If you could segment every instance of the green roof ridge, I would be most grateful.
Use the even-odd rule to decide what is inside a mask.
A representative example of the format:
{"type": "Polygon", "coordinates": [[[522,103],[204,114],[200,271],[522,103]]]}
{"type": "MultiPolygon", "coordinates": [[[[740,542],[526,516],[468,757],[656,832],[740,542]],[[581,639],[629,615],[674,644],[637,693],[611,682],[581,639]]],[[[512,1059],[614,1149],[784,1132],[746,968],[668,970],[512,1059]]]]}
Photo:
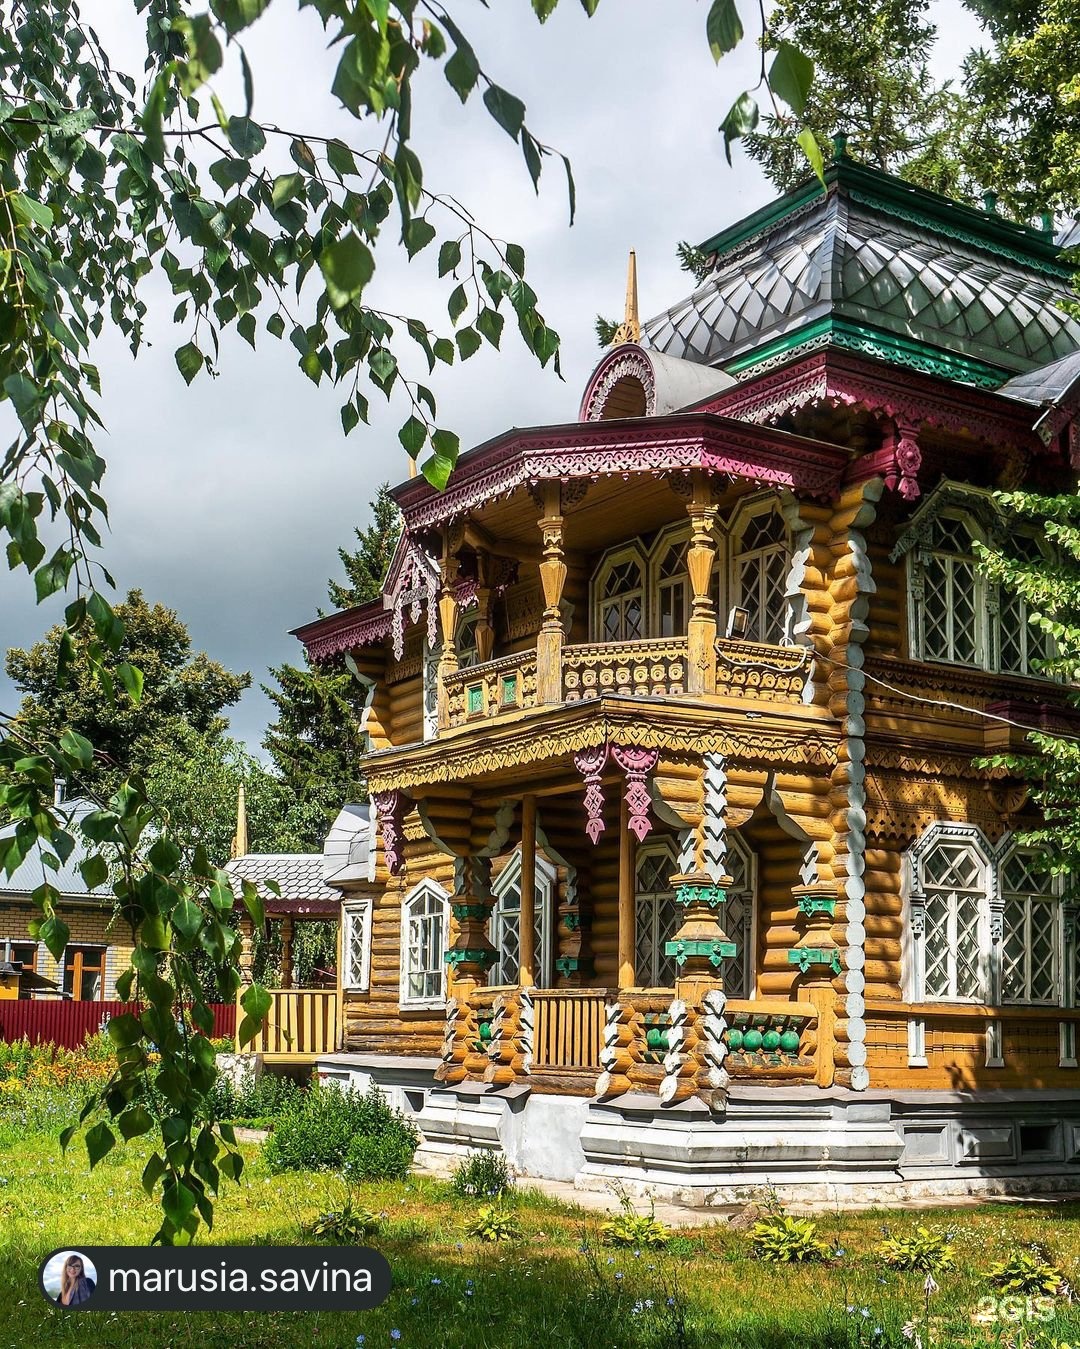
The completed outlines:
{"type": "Polygon", "coordinates": [[[815,177],[699,245],[702,252],[721,255],[762,234],[834,187],[854,200],[911,223],[919,224],[948,238],[955,239],[1058,276],[1070,277],[1073,269],[1061,261],[1061,248],[1040,228],[1016,223],[1000,216],[909,183],[883,171],[869,168],[845,157],[826,165],[824,186],[815,177]]]}

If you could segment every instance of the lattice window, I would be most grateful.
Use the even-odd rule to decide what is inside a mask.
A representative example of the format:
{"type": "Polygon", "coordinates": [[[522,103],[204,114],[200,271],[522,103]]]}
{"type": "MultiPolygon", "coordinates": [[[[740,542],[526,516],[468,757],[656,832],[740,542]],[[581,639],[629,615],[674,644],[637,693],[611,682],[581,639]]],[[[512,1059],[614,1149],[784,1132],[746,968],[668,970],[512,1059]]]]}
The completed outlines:
{"type": "Polygon", "coordinates": [[[669,878],[679,871],[678,855],[672,840],[662,839],[647,843],[637,851],[636,870],[636,924],[635,975],[638,986],[673,988],[676,972],[675,961],[665,954],[664,944],[674,938],[679,923],[678,910],[669,878]]]}
{"type": "Polygon", "coordinates": [[[1036,865],[1037,855],[1030,850],[1016,849],[1007,855],[1002,866],[1002,890],[1004,905],[1002,949],[1002,997],[1006,1001],[1057,1005],[1060,997],[1061,904],[1054,878],[1036,865]]]}
{"type": "MultiPolygon", "coordinates": [[[[493,891],[498,901],[492,916],[490,940],[498,953],[498,960],[489,973],[488,982],[494,985],[517,984],[520,972],[521,863],[520,848],[503,869],[493,885],[493,891]]],[[[551,960],[551,934],[556,878],[555,870],[546,859],[538,855],[536,862],[534,910],[534,976],[539,987],[549,987],[552,981],[551,960]]]]}
{"type": "Polygon", "coordinates": [[[426,879],[404,900],[402,908],[402,958],[401,1005],[440,1002],[444,1000],[446,988],[444,954],[447,948],[448,926],[448,895],[439,885],[426,879]]]}
{"type": "MultiPolygon", "coordinates": [[[[1001,671],[1020,674],[1032,673],[1035,664],[1050,657],[1054,652],[1053,640],[1049,635],[1033,627],[1030,621],[1027,601],[1015,590],[1002,588],[999,592],[996,628],[997,636],[998,667],[1001,671]]],[[[1044,557],[1036,540],[1028,536],[1014,534],[1008,542],[1009,551],[1029,561],[1037,561],[1044,557]]]]}
{"type": "Polygon", "coordinates": [[[924,898],[923,967],[921,973],[922,996],[928,999],[985,1001],[988,995],[990,947],[989,906],[990,866],[978,848],[969,839],[942,837],[922,854],[919,863],[919,888],[924,898]]]}
{"type": "Polygon", "coordinates": [[[342,988],[356,991],[366,991],[369,987],[370,961],[371,901],[346,902],[342,909],[342,933],[341,937],[342,969],[342,988]]]}
{"type": "Polygon", "coordinates": [[[476,632],[477,623],[480,616],[477,610],[463,614],[459,620],[455,637],[455,650],[459,668],[471,668],[478,663],[478,650],[476,632]]]}
{"type": "Polygon", "coordinates": [[[753,923],[756,887],[756,857],[737,833],[728,832],[725,865],[732,881],[721,917],[723,927],[728,936],[737,946],[737,956],[722,961],[721,971],[727,996],[740,999],[751,998],[754,988],[754,934],[753,923]]]}
{"type": "Polygon", "coordinates": [[[645,566],[643,558],[636,547],[611,556],[602,563],[594,579],[596,630],[595,639],[602,642],[637,640],[646,636],[645,605],[645,566]]]}
{"type": "Polygon", "coordinates": [[[654,609],[653,636],[668,638],[685,635],[687,631],[688,609],[688,576],[686,566],[686,540],[682,539],[663,548],[654,565],[653,577],[654,609]]]}
{"type": "Polygon", "coordinates": [[[921,654],[927,660],[942,660],[974,665],[985,664],[987,659],[985,588],[977,572],[973,554],[971,529],[963,519],[943,517],[935,522],[929,540],[915,564],[919,570],[922,599],[917,608],[921,654]]]}
{"type": "Polygon", "coordinates": [[[748,610],[747,637],[751,640],[779,644],[786,639],[788,624],[788,604],[785,592],[790,564],[790,550],[785,523],[778,510],[774,508],[746,516],[736,536],[731,564],[732,587],[731,604],[748,610]]]}

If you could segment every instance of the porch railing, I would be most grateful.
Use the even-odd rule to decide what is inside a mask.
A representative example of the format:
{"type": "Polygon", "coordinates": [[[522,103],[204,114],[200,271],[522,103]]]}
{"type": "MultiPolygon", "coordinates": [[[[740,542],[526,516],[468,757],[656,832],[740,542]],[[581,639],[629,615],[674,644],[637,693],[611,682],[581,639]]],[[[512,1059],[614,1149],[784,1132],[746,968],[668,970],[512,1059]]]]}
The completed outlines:
{"type": "MultiPolygon", "coordinates": [[[[336,1051],[338,1044],[339,1011],[337,990],[332,989],[270,989],[271,1007],[266,1021],[253,1040],[242,1045],[237,1037],[236,1052],[258,1053],[267,1057],[303,1061],[336,1051]]],[[[240,1005],[241,989],[237,999],[237,1029],[245,1014],[240,1005]]]]}
{"type": "Polygon", "coordinates": [[[534,1044],[533,1067],[537,1069],[599,1069],[608,994],[605,989],[533,989],[530,994],[534,1010],[534,1044]]]}
{"type": "Polygon", "coordinates": [[[568,645],[563,648],[563,685],[565,702],[573,702],[610,693],[638,696],[668,696],[685,694],[687,686],[687,638],[680,637],[611,643],[568,645]]]}

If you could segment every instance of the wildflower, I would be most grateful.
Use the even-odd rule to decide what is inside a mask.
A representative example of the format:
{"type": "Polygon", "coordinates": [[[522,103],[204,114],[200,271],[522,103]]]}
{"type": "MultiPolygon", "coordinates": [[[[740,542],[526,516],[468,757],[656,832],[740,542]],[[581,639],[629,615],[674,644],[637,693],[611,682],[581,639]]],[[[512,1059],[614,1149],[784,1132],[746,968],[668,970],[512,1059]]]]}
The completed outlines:
{"type": "Polygon", "coordinates": [[[401,1331],[398,1329],[391,1329],[390,1334],[390,1338],[395,1341],[399,1341],[401,1338],[401,1331]]]}
{"type": "Polygon", "coordinates": [[[414,1306],[419,1304],[419,1298],[415,1296],[411,1298],[410,1303],[414,1306]]]}
{"type": "Polygon", "coordinates": [[[834,1256],[837,1258],[843,1258],[846,1254],[846,1249],[842,1247],[837,1246],[834,1251],[834,1256]]]}
{"type": "Polygon", "coordinates": [[[609,1265],[614,1264],[614,1257],[609,1256],[606,1263],[609,1265]]]}
{"type": "Polygon", "coordinates": [[[624,1277],[622,1271],[615,1272],[615,1276],[616,1281],[621,1281],[624,1277]]]}
{"type": "Polygon", "coordinates": [[[667,1304],[670,1308],[675,1306],[675,1300],[673,1296],[669,1296],[667,1299],[667,1304]]]}
{"type": "Polygon", "coordinates": [[[864,1318],[870,1318],[870,1310],[866,1307],[862,1307],[860,1310],[860,1315],[864,1318]]]}
{"type": "Polygon", "coordinates": [[[430,1281],[432,1285],[441,1285],[442,1281],[440,1278],[433,1276],[430,1281]]]}
{"type": "Polygon", "coordinates": [[[928,1296],[938,1291],[939,1286],[934,1279],[932,1274],[928,1272],[924,1284],[924,1291],[928,1296]]]}
{"type": "Polygon", "coordinates": [[[465,1288],[465,1296],[470,1297],[474,1295],[474,1290],[471,1288],[465,1288]]]}
{"type": "Polygon", "coordinates": [[[634,1258],[640,1258],[641,1253],[640,1250],[634,1250],[632,1253],[634,1258]]]}
{"type": "Polygon", "coordinates": [[[645,1308],[650,1309],[654,1306],[652,1299],[645,1299],[644,1304],[645,1308]]]}
{"type": "Polygon", "coordinates": [[[358,1347],[364,1345],[366,1341],[366,1338],[364,1334],[357,1334],[355,1342],[358,1347]]]}

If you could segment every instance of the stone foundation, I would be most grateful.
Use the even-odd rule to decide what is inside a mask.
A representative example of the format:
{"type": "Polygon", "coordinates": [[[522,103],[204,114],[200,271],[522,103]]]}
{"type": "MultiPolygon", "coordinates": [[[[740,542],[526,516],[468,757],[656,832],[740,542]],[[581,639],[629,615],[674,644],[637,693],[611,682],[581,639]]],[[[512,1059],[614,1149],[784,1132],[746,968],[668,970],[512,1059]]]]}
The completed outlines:
{"type": "Polygon", "coordinates": [[[1022,1194],[1080,1189],[1080,1092],[851,1092],[843,1089],[732,1087],[724,1112],[715,1114],[696,1098],[663,1108],[654,1096],[626,1094],[611,1101],[538,1093],[525,1084],[496,1090],[473,1082],[446,1089],[433,1076],[437,1060],[335,1054],[318,1062],[319,1078],[365,1090],[374,1081],[395,1107],[413,1119],[424,1137],[418,1156],[428,1165],[445,1171],[470,1152],[484,1147],[503,1153],[518,1175],[575,1182],[577,1189],[605,1189],[618,1182],[629,1193],[698,1206],[744,1203],[769,1186],[787,1203],[865,1205],[983,1194],[1022,1194]]]}

